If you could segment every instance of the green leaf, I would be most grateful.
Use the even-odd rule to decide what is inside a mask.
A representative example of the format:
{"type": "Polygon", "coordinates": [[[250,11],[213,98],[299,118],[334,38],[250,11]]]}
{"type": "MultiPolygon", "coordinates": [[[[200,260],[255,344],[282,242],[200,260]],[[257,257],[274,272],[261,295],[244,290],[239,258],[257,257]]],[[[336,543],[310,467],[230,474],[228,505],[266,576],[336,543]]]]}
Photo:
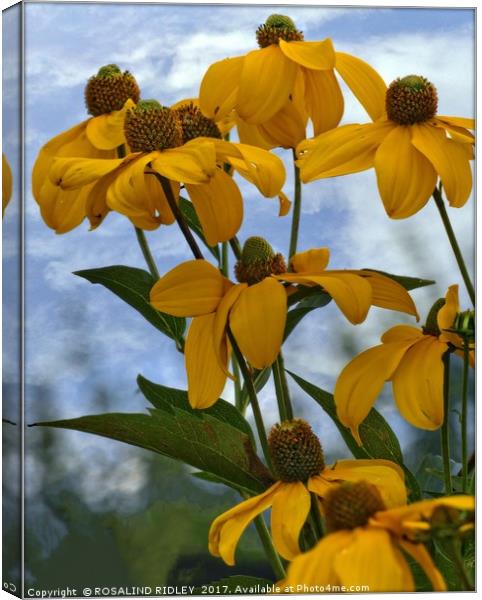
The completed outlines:
{"type": "Polygon", "coordinates": [[[374,269],[369,269],[365,268],[361,270],[373,271],[386,276],[394,280],[404,287],[408,291],[419,288],[435,284],[434,280],[423,279],[415,277],[401,276],[374,269]]]}
{"type": "Polygon", "coordinates": [[[231,482],[222,477],[213,474],[206,471],[198,471],[193,473],[192,472],[192,476],[199,480],[206,481],[211,483],[220,484],[230,487],[238,492],[243,493],[251,494],[251,490],[250,490],[239,485],[235,485],[231,482]]]}
{"type": "Polygon", "coordinates": [[[150,291],[155,282],[154,278],[147,272],[141,269],[119,265],[101,268],[78,271],[75,274],[95,284],[101,284],[139,312],[146,320],[163,333],[174,340],[181,350],[184,343],[183,336],[186,326],[185,318],[174,317],[158,311],[152,307],[149,301],[150,291]]]}
{"type": "Polygon", "coordinates": [[[317,308],[325,306],[333,299],[325,292],[318,288],[316,293],[308,295],[297,304],[297,306],[288,312],[285,328],[284,336],[284,340],[286,340],[296,326],[302,319],[306,315],[317,308]]]}
{"type": "Polygon", "coordinates": [[[241,575],[234,575],[199,587],[194,590],[194,595],[227,595],[231,594],[254,595],[264,595],[271,592],[275,584],[271,581],[263,578],[241,575]]]}
{"type": "Polygon", "coordinates": [[[395,434],[381,414],[374,409],[371,410],[367,417],[360,426],[359,431],[363,446],[359,446],[348,428],[341,423],[337,416],[333,395],[305,380],[292,372],[287,371],[300,387],[318,403],[334,422],[345,442],[355,458],[360,459],[369,458],[388,459],[398,464],[403,468],[412,500],[419,499],[421,495],[419,486],[416,479],[403,463],[403,457],[399,442],[395,434]]]}
{"type": "Polygon", "coordinates": [[[257,455],[253,446],[249,425],[236,410],[233,406],[221,399],[212,407],[206,410],[195,410],[189,405],[186,392],[156,385],[140,376],[138,382],[142,392],[155,408],[149,410],[150,414],[132,414],[114,413],[86,416],[74,419],[39,423],[35,425],[70,429],[99,435],[137,446],[175,459],[224,479],[233,487],[243,488],[253,493],[263,491],[272,481],[270,474],[257,455]]]}
{"type": "Polygon", "coordinates": [[[216,259],[219,263],[221,259],[218,246],[209,246],[206,241],[203,232],[200,222],[193,205],[190,201],[180,196],[179,201],[179,206],[191,230],[196,234],[206,247],[216,259]]]}

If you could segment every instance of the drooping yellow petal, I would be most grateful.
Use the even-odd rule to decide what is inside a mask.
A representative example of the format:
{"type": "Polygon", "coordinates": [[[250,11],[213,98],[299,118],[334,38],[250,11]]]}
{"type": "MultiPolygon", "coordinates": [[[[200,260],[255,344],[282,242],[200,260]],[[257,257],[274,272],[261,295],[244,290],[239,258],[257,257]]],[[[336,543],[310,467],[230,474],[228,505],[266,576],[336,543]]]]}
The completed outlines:
{"type": "Polygon", "coordinates": [[[454,126],[468,129],[475,130],[475,120],[471,118],[456,117],[452,116],[447,116],[437,115],[436,119],[454,126]]]}
{"type": "Polygon", "coordinates": [[[307,111],[313,123],[313,128],[315,136],[332,129],[336,127],[342,118],[344,110],[344,99],[339,85],[333,70],[316,71],[303,69],[305,81],[305,99],[307,111]]]}
{"type": "Polygon", "coordinates": [[[264,493],[248,499],[222,514],[215,519],[210,527],[209,536],[209,551],[212,555],[221,557],[227,564],[231,566],[235,564],[235,553],[238,542],[242,534],[251,521],[271,506],[280,487],[283,482],[277,482],[269,488],[264,493]]]}
{"type": "Polygon", "coordinates": [[[443,367],[442,356],[447,350],[447,344],[440,342],[434,336],[426,336],[416,342],[405,354],[392,378],[394,397],[398,408],[403,417],[414,426],[423,429],[432,430],[437,429],[442,425],[444,417],[443,396],[443,367]]]}
{"type": "Polygon", "coordinates": [[[45,223],[59,234],[67,233],[76,227],[85,219],[86,213],[86,200],[92,188],[92,184],[86,186],[78,190],[64,190],[54,185],[47,179],[38,194],[38,201],[42,217],[45,223]]]}
{"type": "Polygon", "coordinates": [[[204,138],[203,140],[195,139],[177,148],[168,149],[158,153],[158,157],[152,161],[152,168],[161,175],[169,179],[174,181],[193,184],[208,183],[211,177],[213,177],[216,171],[216,156],[214,143],[204,138]]]}
{"type": "Polygon", "coordinates": [[[325,270],[329,262],[330,256],[329,248],[320,248],[312,249],[295,254],[291,259],[291,266],[296,273],[300,273],[315,274],[320,273],[325,270]]]}
{"type": "Polygon", "coordinates": [[[443,578],[439,570],[438,570],[433,562],[431,557],[424,545],[420,543],[419,544],[410,542],[399,538],[398,543],[404,551],[408,553],[422,568],[428,577],[432,584],[434,591],[446,591],[447,587],[443,578]]]}
{"type": "Polygon", "coordinates": [[[418,321],[419,316],[413,300],[408,292],[403,286],[393,279],[376,272],[367,270],[360,270],[355,273],[366,278],[372,289],[372,303],[374,306],[406,313],[415,316],[418,321]]]}
{"type": "Polygon", "coordinates": [[[458,126],[450,122],[451,121],[444,120],[438,117],[434,117],[430,122],[437,127],[444,129],[449,133],[450,137],[456,141],[472,146],[475,142],[475,136],[467,129],[463,127],[458,126]]]}
{"type": "Polygon", "coordinates": [[[454,496],[442,497],[434,499],[424,500],[402,507],[395,508],[385,511],[378,512],[372,519],[373,524],[379,526],[386,528],[398,537],[406,536],[412,529],[413,523],[419,522],[426,523],[431,517],[435,509],[441,506],[452,508],[462,511],[472,512],[475,508],[474,496],[462,495],[456,495],[454,496]]]}
{"type": "Polygon", "coordinates": [[[268,141],[271,147],[295,148],[306,136],[306,123],[307,119],[301,114],[293,102],[289,100],[273,117],[257,126],[262,137],[268,141]]]}
{"type": "Polygon", "coordinates": [[[381,529],[368,528],[358,528],[353,531],[353,540],[346,549],[334,558],[334,568],[343,586],[355,586],[366,585],[371,593],[380,592],[407,592],[414,591],[414,583],[410,569],[404,557],[392,540],[389,533],[381,529]]]}
{"type": "Polygon", "coordinates": [[[321,475],[326,481],[335,482],[349,481],[354,482],[364,480],[369,482],[377,487],[387,508],[395,507],[407,504],[407,491],[405,485],[405,479],[403,471],[396,463],[382,459],[371,459],[349,460],[339,460],[333,466],[329,466],[325,468],[321,475]]]}
{"type": "Polygon", "coordinates": [[[206,72],[201,83],[199,95],[199,105],[203,114],[209,118],[216,120],[222,119],[229,114],[236,104],[237,95],[240,78],[243,65],[244,57],[237,57],[222,60],[212,64],[206,72]]]}
{"type": "Polygon", "coordinates": [[[262,281],[243,290],[233,307],[229,319],[232,332],[238,344],[241,351],[254,368],[261,369],[268,367],[274,362],[281,348],[286,320],[287,308],[287,297],[283,286],[273,278],[269,277],[262,281]]]}
{"type": "Polygon", "coordinates": [[[381,337],[381,341],[384,343],[398,342],[409,341],[415,341],[418,339],[423,337],[423,334],[421,330],[415,327],[407,325],[398,325],[391,328],[384,333],[381,337]]]}
{"type": "Polygon", "coordinates": [[[458,285],[450,285],[445,296],[445,305],[438,311],[437,318],[437,324],[442,333],[444,329],[449,329],[453,326],[457,314],[460,310],[458,290],[458,285]]]}
{"type": "Polygon", "coordinates": [[[86,200],[85,213],[90,223],[90,229],[93,230],[97,228],[103,221],[107,215],[110,209],[107,203],[107,197],[109,188],[115,180],[119,170],[117,169],[99,179],[99,180],[90,186],[90,191],[86,200]]]}
{"type": "Polygon", "coordinates": [[[336,52],[336,69],[340,74],[353,93],[365,109],[372,120],[375,121],[382,117],[385,111],[385,99],[387,88],[385,83],[379,74],[367,63],[357,57],[344,53],[336,52]]]}
{"type": "Polygon", "coordinates": [[[277,145],[274,141],[270,142],[264,135],[259,125],[247,123],[238,116],[237,115],[236,122],[238,136],[241,143],[258,147],[269,150],[277,146],[277,145]]]}
{"type": "Polygon", "coordinates": [[[302,181],[307,182],[315,179],[339,176],[362,171],[372,167],[374,163],[375,152],[387,134],[393,129],[394,125],[387,121],[364,125],[345,125],[324,133],[313,139],[302,142],[297,149],[298,159],[297,163],[299,167],[302,181]]]}
{"type": "Polygon", "coordinates": [[[187,317],[204,315],[215,311],[225,292],[227,280],[223,277],[219,270],[205,260],[192,260],[180,264],[158,280],[151,290],[150,297],[151,304],[158,310],[174,316],[182,316],[187,317]]]}
{"type": "Polygon", "coordinates": [[[345,551],[350,545],[354,537],[354,533],[350,530],[341,530],[326,536],[320,541],[309,551],[299,555],[292,561],[288,567],[286,579],[278,584],[289,591],[290,586],[293,586],[294,593],[303,593],[305,586],[327,586],[340,585],[341,582],[337,572],[334,567],[335,560],[337,556],[344,556],[345,551]]]}
{"type": "Polygon", "coordinates": [[[257,187],[264,196],[269,197],[277,196],[280,192],[285,182],[286,176],[284,165],[280,158],[274,154],[263,149],[244,144],[237,144],[221,141],[223,140],[213,140],[216,147],[216,152],[217,160],[221,162],[226,162],[232,165],[240,175],[257,186],[257,187]]]}
{"type": "Polygon", "coordinates": [[[467,154],[463,147],[467,144],[461,144],[451,139],[448,139],[443,131],[427,123],[412,125],[412,143],[432,164],[439,175],[445,190],[450,206],[461,207],[466,203],[472,189],[472,174],[467,154]]]}
{"type": "Polygon", "coordinates": [[[278,195],[279,205],[279,209],[278,216],[281,217],[288,215],[290,211],[292,203],[290,199],[289,199],[284,192],[280,192],[278,195]]]}
{"type": "Polygon", "coordinates": [[[343,369],[337,380],[334,393],[334,399],[337,411],[337,415],[342,424],[349,428],[359,445],[363,445],[358,433],[359,425],[364,421],[382,389],[385,382],[390,379],[408,349],[416,340],[385,344],[368,349],[357,356],[343,369]]]}
{"type": "Polygon", "coordinates": [[[207,242],[211,247],[220,242],[228,241],[235,236],[241,226],[243,219],[243,200],[238,187],[231,177],[220,168],[217,168],[213,177],[205,184],[195,185],[185,184],[201,224],[207,242]]]}
{"type": "Polygon", "coordinates": [[[108,150],[114,149],[121,145],[126,143],[124,131],[124,123],[127,111],[135,106],[134,102],[129,98],[122,109],[117,111],[91,118],[87,123],[86,134],[92,145],[99,149],[108,150]]]}
{"type": "Polygon", "coordinates": [[[226,335],[226,328],[230,311],[232,307],[237,300],[240,294],[248,287],[246,283],[240,283],[242,284],[233,285],[227,290],[220,302],[216,310],[214,324],[214,345],[216,353],[219,359],[219,365],[229,377],[234,378],[228,371],[223,358],[222,348],[225,343],[226,335]]]}
{"type": "Polygon", "coordinates": [[[226,341],[220,345],[219,351],[217,353],[214,344],[214,325],[215,313],[193,318],[186,338],[185,351],[185,360],[188,384],[188,397],[190,405],[197,409],[206,409],[213,405],[219,398],[224,388],[226,380],[226,373],[225,373],[228,357],[226,341]],[[219,363],[220,355],[224,363],[225,369],[221,369],[219,363]]]}
{"type": "Polygon", "coordinates": [[[12,174],[10,166],[4,154],[2,152],[2,215],[4,214],[6,206],[7,206],[10,200],[12,192],[12,174]]]}
{"type": "Polygon", "coordinates": [[[236,105],[237,111],[242,118],[249,123],[261,123],[268,120],[284,106],[293,90],[298,67],[296,63],[287,58],[276,44],[249,53],[244,58],[236,105]]]}
{"type": "Polygon", "coordinates": [[[300,553],[299,540],[299,535],[309,513],[311,504],[310,494],[303,483],[298,481],[298,482],[287,483],[283,482],[276,494],[273,501],[271,516],[271,531],[275,548],[285,559],[291,560],[300,553]]]}
{"type": "Polygon", "coordinates": [[[291,41],[279,40],[279,47],[286,57],[304,67],[308,69],[319,70],[333,69],[335,66],[335,53],[332,39],[328,38],[320,42],[291,41]]]}
{"type": "Polygon", "coordinates": [[[431,197],[437,180],[437,173],[429,160],[412,145],[410,127],[404,126],[397,126],[386,137],[376,152],[374,162],[379,192],[388,216],[394,219],[407,218],[422,209],[431,197]]]}
{"type": "Polygon", "coordinates": [[[79,188],[95,181],[120,166],[125,159],[102,159],[80,158],[54,158],[52,164],[49,174],[49,178],[53,184],[65,190],[79,188]]]}

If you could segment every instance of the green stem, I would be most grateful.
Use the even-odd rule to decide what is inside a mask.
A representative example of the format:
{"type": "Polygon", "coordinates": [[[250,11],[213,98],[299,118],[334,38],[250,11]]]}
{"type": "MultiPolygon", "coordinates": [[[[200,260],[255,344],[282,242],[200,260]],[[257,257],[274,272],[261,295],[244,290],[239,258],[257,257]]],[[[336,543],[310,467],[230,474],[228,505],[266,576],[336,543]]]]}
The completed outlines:
{"type": "Polygon", "coordinates": [[[453,491],[451,473],[450,454],[449,431],[449,413],[450,361],[450,350],[443,355],[444,373],[443,389],[444,403],[444,421],[441,430],[441,439],[443,462],[444,469],[445,489],[446,494],[451,495],[453,491]]]}
{"type": "Polygon", "coordinates": [[[300,175],[299,169],[296,165],[296,154],[293,148],[294,176],[295,181],[294,192],[294,200],[291,230],[289,252],[289,260],[295,254],[297,250],[298,236],[300,221],[301,209],[302,195],[300,175]]]}
{"type": "Polygon", "coordinates": [[[469,345],[466,335],[463,338],[463,359],[464,357],[463,370],[462,397],[461,418],[462,459],[462,492],[467,494],[468,468],[468,455],[467,432],[467,415],[468,391],[469,369],[469,345]]]}
{"type": "Polygon", "coordinates": [[[137,227],[135,227],[136,236],[143,255],[150,272],[153,278],[157,281],[160,277],[160,275],[151,252],[146,238],[143,230],[137,227]]]}
{"type": "Polygon", "coordinates": [[[474,591],[474,586],[468,573],[467,572],[461,553],[461,542],[457,538],[453,538],[445,544],[445,549],[452,561],[459,575],[462,589],[456,591],[474,591]]]}
{"type": "Polygon", "coordinates": [[[237,260],[241,260],[242,251],[240,243],[236,235],[233,238],[229,240],[229,243],[234,254],[237,260]]]}
{"type": "Polygon", "coordinates": [[[283,421],[293,419],[293,412],[291,404],[289,390],[284,369],[284,361],[281,351],[276,360],[272,366],[272,370],[278,404],[280,419],[283,421]]]}
{"type": "Polygon", "coordinates": [[[311,499],[311,514],[310,516],[318,539],[321,539],[325,534],[323,522],[320,509],[319,502],[317,495],[310,491],[311,499]]]}
{"type": "Polygon", "coordinates": [[[162,187],[171,210],[181,231],[183,234],[193,254],[196,259],[204,259],[203,255],[189,227],[186,222],[173,194],[169,180],[165,177],[156,172],[154,174],[160,183],[162,187]]]}
{"type": "Polygon", "coordinates": [[[235,378],[234,382],[235,400],[235,405],[238,410],[244,415],[245,407],[242,406],[243,402],[242,401],[242,388],[240,380],[240,375],[239,368],[236,356],[233,354],[231,358],[231,362],[233,371],[233,374],[235,378]]]}
{"type": "Polygon", "coordinates": [[[432,194],[439,212],[454,254],[468,293],[473,305],[475,305],[475,292],[462,254],[449,218],[442,196],[440,189],[436,188],[432,194]]]}
{"type": "Polygon", "coordinates": [[[242,354],[232,333],[228,326],[227,330],[227,334],[243,376],[250,401],[258,433],[258,435],[266,462],[270,470],[273,471],[271,459],[269,451],[269,447],[263,420],[254,384],[249,370],[242,354]]]}
{"type": "Polygon", "coordinates": [[[225,277],[228,277],[229,271],[228,247],[228,246],[227,242],[223,242],[221,245],[221,271],[225,277]]]}

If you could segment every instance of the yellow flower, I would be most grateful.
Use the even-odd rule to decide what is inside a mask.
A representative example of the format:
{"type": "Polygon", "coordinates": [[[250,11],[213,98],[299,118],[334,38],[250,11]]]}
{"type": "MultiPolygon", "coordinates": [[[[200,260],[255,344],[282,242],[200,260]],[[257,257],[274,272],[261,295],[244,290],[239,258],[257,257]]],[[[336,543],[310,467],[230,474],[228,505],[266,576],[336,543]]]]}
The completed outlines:
{"type": "Polygon", "coordinates": [[[125,132],[130,152],[124,159],[100,159],[56,158],[49,174],[53,184],[63,190],[86,190],[87,203],[93,207],[91,222],[94,227],[110,209],[127,216],[138,228],[155,229],[161,224],[171,225],[174,219],[162,186],[155,173],[168,179],[175,199],[179,198],[180,182],[184,184],[200,220],[207,243],[211,245],[231,239],[240,228],[243,218],[243,200],[237,184],[223,167],[226,162],[243,177],[254,184],[265,197],[279,196],[280,202],[280,215],[289,210],[289,201],[281,191],[285,178],[284,165],[278,157],[262,149],[223,141],[216,125],[191,104],[173,109],[162,107],[156,100],[143,100],[126,113],[125,132]]]}
{"type": "Polygon", "coordinates": [[[367,586],[369,592],[393,592],[414,591],[415,587],[411,570],[402,551],[414,559],[424,570],[435,591],[446,591],[446,585],[425,547],[413,534],[414,529],[431,530],[431,521],[438,510],[445,507],[450,510],[472,512],[474,508],[474,498],[469,496],[455,496],[421,501],[407,506],[378,508],[376,491],[365,480],[352,484],[343,484],[332,490],[326,499],[325,510],[328,518],[331,512],[336,526],[314,548],[296,557],[288,568],[286,579],[278,585],[296,593],[303,593],[305,586],[345,586],[349,592],[351,586],[367,586]]]}
{"type": "Polygon", "coordinates": [[[359,59],[344,53],[335,52],[331,39],[315,42],[304,41],[302,32],[298,31],[290,18],[282,15],[271,15],[257,31],[257,38],[260,48],[242,56],[221,60],[210,66],[201,83],[199,98],[201,109],[205,115],[215,120],[222,119],[235,110],[240,141],[268,148],[279,146],[293,148],[306,137],[306,125],[308,118],[312,119],[315,136],[336,126],[342,117],[344,109],[343,95],[335,75],[336,70],[373,119],[381,117],[379,103],[383,100],[385,88],[382,78],[368,65],[359,59]]]}
{"type": "Polygon", "coordinates": [[[215,556],[219,556],[229,565],[235,565],[235,553],[238,542],[245,529],[258,515],[271,508],[271,532],[276,550],[287,560],[293,560],[300,552],[298,541],[301,529],[306,521],[311,505],[310,491],[322,499],[342,481],[356,481],[361,478],[366,479],[375,485],[387,506],[397,507],[406,503],[406,492],[403,472],[396,464],[386,460],[341,460],[330,466],[325,466],[320,443],[308,424],[301,420],[293,420],[274,427],[270,435],[270,450],[279,478],[268,490],[239,504],[216,518],[212,523],[209,533],[209,551],[215,556]]]}
{"type": "Polygon", "coordinates": [[[414,426],[422,429],[435,430],[443,424],[444,419],[443,396],[443,375],[444,369],[442,357],[452,347],[458,348],[457,353],[461,354],[462,341],[458,335],[450,331],[459,312],[458,285],[453,285],[449,287],[444,301],[436,303],[430,313],[426,327],[420,329],[406,325],[398,325],[385,332],[381,338],[382,344],[364,351],[352,360],[342,371],[335,386],[334,398],[339,419],[346,426],[361,445],[358,428],[368,414],[386,381],[392,381],[394,398],[398,408],[403,417],[414,426]]]}
{"type": "Polygon", "coordinates": [[[151,304],[158,310],[175,316],[194,317],[188,332],[185,355],[190,404],[196,408],[207,408],[217,400],[224,387],[227,375],[228,347],[226,331],[229,327],[242,353],[255,368],[262,369],[271,365],[275,360],[281,347],[286,321],[288,291],[283,282],[307,286],[321,286],[332,298],[350,322],[356,324],[364,321],[371,305],[403,312],[417,316],[415,305],[406,290],[393,280],[373,271],[326,270],[330,251],[326,248],[315,249],[297,254],[292,259],[293,272],[288,272],[282,255],[274,253],[271,247],[263,238],[253,237],[246,240],[241,259],[236,266],[238,284],[234,284],[224,277],[219,270],[205,260],[193,260],[178,265],[159,280],[151,290],[151,304]]]}
{"type": "Polygon", "coordinates": [[[451,206],[460,207],[468,200],[472,187],[472,175],[469,161],[473,158],[474,137],[467,129],[474,129],[474,120],[460,117],[436,116],[437,106],[437,95],[434,86],[423,77],[411,75],[394,81],[386,91],[386,99],[373,93],[373,100],[379,104],[379,112],[373,123],[345,125],[299,144],[297,150],[302,182],[359,172],[375,167],[379,192],[388,216],[395,219],[407,218],[422,209],[430,198],[439,176],[442,182],[451,206]]]}
{"type": "Polygon", "coordinates": [[[7,206],[11,198],[12,192],[12,174],[11,169],[7,160],[4,154],[2,152],[2,217],[4,214],[7,206]]]}
{"type": "Polygon", "coordinates": [[[48,175],[55,157],[75,157],[101,159],[114,159],[117,155],[117,148],[126,143],[124,132],[124,121],[126,112],[139,98],[139,89],[135,80],[129,72],[122,73],[116,65],[108,65],[101,68],[96,76],[89,79],[85,93],[88,112],[93,116],[56,136],[41,148],[34,165],[32,176],[32,193],[40,208],[42,217],[46,224],[58,233],[65,233],[75,228],[88,216],[93,219],[92,213],[93,207],[87,203],[92,184],[80,190],[65,190],[53,184],[49,179],[48,175]]]}

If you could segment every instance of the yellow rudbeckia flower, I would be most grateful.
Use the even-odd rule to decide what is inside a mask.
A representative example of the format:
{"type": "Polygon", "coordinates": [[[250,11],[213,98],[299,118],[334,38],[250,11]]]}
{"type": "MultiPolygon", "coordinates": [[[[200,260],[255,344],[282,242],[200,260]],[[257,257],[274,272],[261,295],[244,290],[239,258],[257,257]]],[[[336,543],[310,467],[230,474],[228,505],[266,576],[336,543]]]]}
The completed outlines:
{"type": "Polygon", "coordinates": [[[7,206],[11,198],[12,192],[12,174],[11,169],[7,160],[4,154],[2,152],[2,217],[4,214],[7,206]]]}
{"type": "Polygon", "coordinates": [[[82,189],[66,190],[55,185],[50,181],[48,174],[56,157],[77,157],[99,159],[114,159],[117,155],[117,147],[127,144],[124,133],[124,121],[127,110],[139,100],[140,90],[134,78],[128,71],[122,73],[116,65],[108,65],[101,68],[96,76],[91,77],[86,85],[85,96],[87,108],[92,117],[53,138],[41,148],[34,165],[32,175],[32,194],[39,205],[43,221],[58,233],[66,233],[79,225],[86,216],[90,217],[93,209],[88,200],[93,183],[82,189]]]}
{"type": "Polygon", "coordinates": [[[242,353],[255,368],[262,369],[271,365],[278,355],[282,344],[286,320],[288,290],[284,283],[322,287],[332,298],[349,321],[354,324],[364,322],[371,305],[403,312],[417,316],[416,308],[408,292],[397,282],[376,272],[361,270],[325,270],[329,260],[329,250],[325,248],[315,249],[295,255],[291,262],[293,272],[288,272],[282,255],[274,253],[271,247],[263,238],[251,237],[244,244],[241,260],[235,265],[238,284],[234,284],[222,275],[220,271],[206,260],[193,260],[180,264],[165,275],[153,286],[150,297],[151,303],[158,310],[175,316],[194,317],[189,329],[185,352],[189,399],[194,408],[206,408],[216,402],[226,383],[228,355],[227,327],[229,327],[242,353]]]}
{"type": "MultiPolygon", "coordinates": [[[[324,503],[326,517],[330,532],[309,551],[296,557],[288,567],[286,579],[279,584],[283,589],[291,590],[295,593],[302,593],[319,586],[322,590],[332,586],[345,586],[347,591],[360,591],[362,585],[367,592],[394,592],[415,591],[415,585],[410,568],[402,551],[414,559],[423,568],[435,591],[443,591],[447,589],[443,578],[418,535],[419,531],[435,535],[438,527],[434,522],[438,512],[445,509],[461,513],[474,511],[474,497],[461,495],[421,501],[410,505],[391,508],[387,506],[377,489],[367,481],[340,484],[328,494],[324,503]]],[[[459,530],[448,522],[444,530],[456,536],[459,530]]]]}
{"type": "Polygon", "coordinates": [[[375,167],[378,189],[387,214],[394,219],[407,218],[423,208],[433,193],[438,176],[442,181],[450,206],[462,207],[469,197],[472,187],[472,175],[469,161],[473,158],[474,137],[467,129],[474,129],[474,119],[437,115],[437,94],[434,86],[423,77],[412,75],[393,81],[386,91],[386,97],[380,97],[377,89],[372,98],[378,103],[378,114],[373,123],[345,125],[314,138],[300,143],[297,149],[301,179],[305,182],[359,172],[375,167]]]}
{"type": "Polygon", "coordinates": [[[211,245],[231,239],[240,228],[243,218],[243,200],[237,184],[222,166],[227,163],[242,176],[255,185],[265,197],[279,196],[281,214],[289,210],[289,201],[281,190],[285,180],[285,171],[282,161],[274,155],[262,149],[221,140],[219,129],[192,104],[184,105],[173,110],[162,106],[155,100],[143,100],[126,113],[125,133],[130,152],[125,158],[109,159],[56,158],[49,174],[53,184],[63,190],[86,190],[87,203],[93,207],[91,222],[94,227],[111,209],[127,216],[138,228],[155,229],[161,224],[171,224],[175,220],[165,193],[164,185],[155,174],[169,180],[173,197],[177,201],[182,181],[190,197],[201,223],[207,243],[211,245]]]}
{"type": "Polygon", "coordinates": [[[359,425],[363,422],[381,391],[386,380],[392,382],[394,398],[399,411],[408,422],[421,429],[434,430],[440,427],[444,422],[443,380],[444,369],[442,357],[451,348],[457,348],[457,353],[462,354],[462,340],[457,334],[450,331],[459,312],[458,285],[451,285],[448,290],[444,300],[438,301],[430,312],[426,326],[421,329],[406,325],[398,325],[385,332],[381,338],[382,344],[364,351],[352,360],[342,371],[335,386],[334,396],[338,417],[343,424],[350,429],[355,438],[361,446],[358,430],[359,425]]]}
{"type": "Polygon", "coordinates": [[[201,83],[199,97],[200,107],[205,115],[216,120],[225,118],[234,109],[241,141],[267,148],[278,146],[293,148],[306,137],[306,126],[308,118],[312,119],[315,136],[337,126],[344,112],[343,96],[335,74],[336,70],[373,119],[380,118],[379,102],[383,99],[385,86],[380,76],[368,65],[359,59],[344,53],[335,52],[331,39],[315,42],[304,41],[304,37],[289,17],[274,14],[267,19],[266,23],[258,28],[256,35],[260,49],[252,51],[243,56],[221,60],[210,66],[201,83]]]}
{"type": "Polygon", "coordinates": [[[341,460],[330,466],[325,466],[322,449],[319,440],[306,421],[298,419],[284,422],[272,429],[269,439],[270,452],[279,479],[265,492],[242,502],[216,518],[211,525],[209,533],[209,551],[215,556],[219,556],[229,565],[235,565],[235,553],[238,542],[245,529],[258,515],[271,508],[271,531],[275,548],[286,560],[292,560],[300,553],[299,536],[311,507],[310,491],[322,500],[333,487],[344,481],[354,481],[366,479],[375,485],[387,507],[397,507],[406,503],[406,491],[403,472],[398,465],[386,460],[341,460]]]}

